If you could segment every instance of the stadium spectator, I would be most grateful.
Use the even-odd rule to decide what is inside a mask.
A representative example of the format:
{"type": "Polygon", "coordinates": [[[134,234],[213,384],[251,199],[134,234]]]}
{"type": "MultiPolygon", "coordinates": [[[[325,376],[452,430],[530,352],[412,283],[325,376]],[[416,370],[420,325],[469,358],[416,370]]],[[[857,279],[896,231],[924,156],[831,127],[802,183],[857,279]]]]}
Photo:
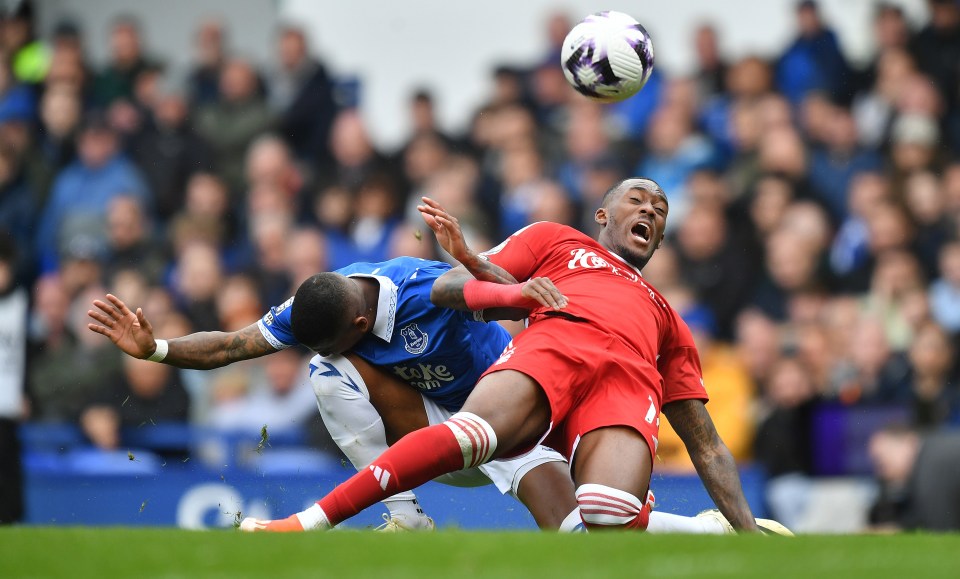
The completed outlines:
{"type": "Polygon", "coordinates": [[[234,263],[233,253],[238,251],[237,244],[240,236],[239,227],[229,202],[229,196],[225,183],[213,173],[197,173],[187,182],[185,205],[171,218],[168,230],[167,240],[174,254],[179,255],[188,243],[195,240],[205,241],[215,246],[228,263],[234,263]]]}
{"type": "Polygon", "coordinates": [[[883,174],[878,172],[869,172],[856,175],[851,183],[847,198],[847,217],[839,226],[833,239],[829,257],[831,270],[836,276],[843,278],[866,264],[870,255],[869,243],[870,239],[866,218],[873,208],[891,199],[890,184],[883,174]]]}
{"type": "Polygon", "coordinates": [[[694,170],[707,166],[713,161],[713,152],[711,144],[707,139],[693,131],[692,120],[684,110],[675,106],[669,106],[665,104],[652,116],[646,140],[647,151],[644,157],[635,169],[634,174],[647,176],[662,184],[670,194],[671,211],[677,211],[671,216],[676,219],[675,223],[683,223],[688,210],[689,202],[687,198],[686,184],[688,178],[694,170]]]}
{"type": "Polygon", "coordinates": [[[676,231],[676,242],[682,279],[693,290],[698,301],[710,308],[716,320],[718,337],[725,340],[731,335],[733,320],[736,314],[747,302],[755,277],[752,263],[742,249],[742,242],[737,232],[731,230],[721,210],[704,206],[693,207],[676,231]],[[738,276],[727,276],[720,272],[737,271],[738,276]]]}
{"type": "Polygon", "coordinates": [[[411,197],[415,197],[418,191],[422,192],[422,188],[428,178],[441,169],[449,160],[450,150],[447,142],[442,135],[432,130],[418,130],[401,150],[399,162],[401,163],[406,188],[410,191],[411,197]]]}
{"type": "Polygon", "coordinates": [[[214,20],[208,20],[201,23],[194,34],[194,62],[187,80],[190,104],[195,107],[209,105],[218,101],[220,97],[219,86],[219,79],[223,68],[228,58],[227,41],[227,32],[221,22],[214,20]]]}
{"type": "Polygon", "coordinates": [[[220,177],[224,179],[235,199],[243,189],[243,165],[248,146],[257,137],[272,128],[274,120],[259,90],[256,71],[250,62],[234,57],[224,65],[219,78],[219,99],[215,102],[198,108],[196,114],[196,130],[211,146],[214,156],[214,166],[220,177]]]}
{"type": "Polygon", "coordinates": [[[152,193],[158,216],[164,223],[181,208],[184,202],[184,191],[191,176],[199,172],[208,172],[213,169],[212,153],[209,146],[195,131],[189,119],[189,109],[183,95],[171,92],[161,92],[146,114],[153,120],[133,137],[129,145],[132,160],[138,164],[152,193]]]}
{"type": "MultiPolygon", "coordinates": [[[[288,238],[285,256],[286,267],[291,284],[288,294],[292,295],[297,287],[308,278],[319,271],[328,271],[328,248],[326,238],[320,230],[312,227],[301,227],[291,232],[288,238]]],[[[410,253],[403,253],[399,255],[414,255],[410,253]]]]}
{"type": "Polygon", "coordinates": [[[78,137],[78,160],[63,170],[55,180],[49,199],[42,212],[35,241],[41,273],[54,272],[58,264],[57,251],[65,231],[74,223],[89,222],[103,219],[111,200],[122,195],[132,195],[145,204],[149,202],[149,193],[139,171],[122,153],[118,148],[117,136],[101,116],[87,117],[86,123],[78,137]]]}
{"type": "Polygon", "coordinates": [[[812,0],[803,0],[796,5],[797,37],[780,57],[777,68],[777,84],[780,91],[793,103],[799,103],[807,93],[813,90],[826,90],[834,99],[848,99],[854,87],[851,70],[842,52],[836,35],[823,21],[816,2],[812,0]]]}
{"type": "Polygon", "coordinates": [[[501,227],[508,231],[515,231],[531,223],[530,214],[536,201],[537,185],[544,177],[544,162],[534,143],[527,141],[518,141],[504,148],[501,161],[500,179],[502,186],[498,219],[501,227]]]}
{"type": "Polygon", "coordinates": [[[945,329],[955,336],[960,334],[960,308],[956,308],[960,300],[960,242],[954,241],[943,246],[939,255],[939,276],[931,285],[929,290],[931,314],[936,321],[945,329]]]}
{"type": "Polygon", "coordinates": [[[86,302],[92,294],[103,292],[100,288],[92,288],[72,301],[61,280],[53,276],[45,276],[37,281],[31,328],[31,362],[28,380],[28,391],[33,404],[33,417],[39,421],[77,423],[83,410],[104,388],[114,384],[120,375],[122,358],[114,348],[107,347],[82,327],[86,302]]]}
{"type": "MultiPolygon", "coordinates": [[[[729,345],[717,340],[715,336],[716,330],[712,314],[707,308],[695,304],[685,307],[673,295],[670,303],[677,303],[684,320],[690,328],[700,356],[704,383],[711,398],[710,413],[720,436],[737,462],[746,463],[752,458],[754,419],[751,403],[755,395],[754,386],[745,366],[729,345]]],[[[682,440],[669,423],[662,418],[657,451],[658,467],[667,471],[694,472],[694,466],[686,450],[682,440]]]]}
{"type": "MultiPolygon", "coordinates": [[[[210,414],[210,424],[216,428],[226,431],[258,432],[265,424],[269,433],[279,435],[295,433],[305,436],[304,429],[308,421],[315,414],[316,398],[307,375],[305,361],[298,350],[288,349],[275,353],[264,361],[262,379],[253,378],[247,386],[249,394],[228,404],[219,404],[210,414]]],[[[166,367],[158,364],[151,364],[155,366],[166,367]]]]}
{"type": "Polygon", "coordinates": [[[289,144],[298,158],[309,163],[325,161],[328,157],[329,134],[337,109],[333,96],[333,83],[323,64],[311,55],[306,31],[294,25],[283,25],[278,33],[276,51],[277,67],[269,77],[269,104],[277,119],[277,130],[289,144]]]}
{"type": "Polygon", "coordinates": [[[844,359],[836,366],[828,395],[845,404],[851,405],[861,403],[889,403],[898,399],[904,392],[909,390],[908,375],[909,368],[904,355],[893,350],[888,340],[882,320],[870,315],[860,315],[854,326],[853,334],[857,339],[850,345],[849,358],[844,359]]]}
{"type": "Polygon", "coordinates": [[[107,209],[106,221],[107,243],[103,275],[106,280],[119,270],[129,268],[137,268],[151,285],[159,285],[167,271],[167,256],[152,234],[151,225],[142,205],[135,197],[121,196],[113,199],[107,209]]]}
{"type": "Polygon", "coordinates": [[[31,0],[25,0],[9,7],[5,7],[2,22],[2,32],[0,45],[12,64],[12,70],[17,80],[26,84],[36,84],[43,80],[49,64],[49,52],[43,41],[37,37],[34,4],[31,0]]]}
{"type": "Polygon", "coordinates": [[[224,281],[223,285],[216,298],[216,309],[220,328],[227,332],[234,332],[246,327],[260,319],[263,309],[259,294],[259,287],[253,278],[240,274],[227,277],[224,281]]]}
{"type": "MultiPolygon", "coordinates": [[[[608,165],[620,165],[624,162],[614,160],[612,153],[613,146],[609,132],[604,123],[603,110],[594,103],[583,102],[570,107],[570,117],[564,135],[564,147],[557,173],[560,183],[568,190],[575,201],[580,201],[587,193],[588,184],[586,181],[590,168],[605,161],[608,165]]],[[[603,192],[593,191],[594,197],[601,198],[603,192]]],[[[510,232],[504,231],[504,235],[510,232]]]]}
{"type": "Polygon", "coordinates": [[[871,60],[859,71],[858,90],[873,85],[878,76],[879,62],[885,53],[894,50],[906,50],[911,37],[911,29],[901,6],[887,2],[881,2],[876,7],[873,15],[872,28],[872,35],[875,46],[871,60]]]}
{"type": "Polygon", "coordinates": [[[32,236],[35,230],[38,204],[22,173],[17,155],[11,148],[0,143],[0,238],[6,238],[1,243],[11,243],[17,250],[4,258],[13,260],[12,264],[14,281],[21,283],[29,283],[35,268],[35,257],[32,251],[32,236]]]}
{"type": "Polygon", "coordinates": [[[29,300],[27,292],[17,279],[16,272],[17,264],[16,253],[17,247],[10,238],[0,234],[0,363],[4,369],[0,379],[0,525],[20,522],[24,513],[23,486],[23,474],[21,470],[21,451],[18,430],[19,423],[28,416],[29,408],[25,394],[27,374],[27,327],[29,300]]]}
{"type": "Polygon", "coordinates": [[[135,428],[173,422],[186,422],[189,414],[189,398],[186,391],[178,379],[175,368],[129,357],[123,359],[123,371],[121,380],[108,384],[89,400],[79,419],[84,433],[96,447],[106,450],[116,450],[122,442],[121,429],[126,426],[135,428]]]}
{"type": "Polygon", "coordinates": [[[840,106],[828,108],[823,146],[814,150],[811,154],[809,170],[813,187],[821,197],[822,201],[829,210],[834,221],[840,223],[846,216],[846,197],[851,181],[857,173],[878,170],[881,165],[881,160],[874,152],[858,146],[859,141],[855,122],[849,110],[840,106]]]}
{"type": "Polygon", "coordinates": [[[84,105],[93,104],[93,82],[95,75],[86,60],[84,44],[80,29],[72,22],[66,21],[58,24],[54,29],[51,50],[50,63],[43,84],[44,89],[59,85],[67,87],[79,94],[84,105]]]}
{"type": "Polygon", "coordinates": [[[954,363],[952,356],[952,344],[947,334],[936,323],[927,323],[920,327],[909,347],[908,358],[910,365],[910,383],[911,387],[909,401],[912,407],[912,425],[920,429],[933,430],[957,419],[957,412],[960,408],[960,390],[953,375],[954,363]]]}
{"type": "Polygon", "coordinates": [[[852,111],[856,121],[862,144],[868,147],[877,148],[887,143],[890,135],[890,125],[897,111],[896,106],[902,100],[900,96],[909,78],[915,75],[916,71],[913,59],[905,49],[891,48],[880,53],[877,58],[875,77],[871,85],[861,89],[852,103],[852,111]]]}
{"type": "Polygon", "coordinates": [[[251,221],[251,240],[254,258],[245,272],[256,280],[256,284],[260,291],[260,297],[263,303],[280,303],[289,297],[291,283],[286,259],[290,233],[293,223],[289,213],[277,212],[265,212],[254,216],[251,221]]]}
{"type": "Polygon", "coordinates": [[[697,61],[697,70],[695,77],[697,83],[699,96],[702,102],[712,97],[720,95],[726,92],[726,77],[728,66],[720,49],[717,28],[711,24],[701,24],[696,30],[694,36],[694,43],[697,61]]]}
{"type": "Polygon", "coordinates": [[[80,95],[74,87],[67,83],[49,83],[40,101],[39,119],[40,123],[39,130],[24,160],[26,176],[33,190],[37,205],[41,207],[45,204],[56,176],[75,160],[77,133],[81,125],[83,104],[80,95]]]}
{"type": "Polygon", "coordinates": [[[766,499],[772,515],[791,528],[798,528],[810,497],[811,477],[813,473],[813,417],[818,396],[808,370],[800,360],[790,357],[782,357],[776,361],[770,370],[769,379],[763,388],[761,400],[761,411],[755,438],[755,458],[764,469],[769,478],[766,488],[766,499]]]}
{"type": "Polygon", "coordinates": [[[330,134],[330,149],[333,160],[319,169],[318,174],[321,188],[336,185],[346,187],[352,194],[367,177],[384,173],[389,174],[388,160],[376,149],[371,141],[359,110],[348,110],[339,111],[333,122],[330,134]]]}
{"type": "Polygon", "coordinates": [[[890,250],[879,255],[868,292],[862,298],[862,311],[866,314],[877,318],[882,323],[887,340],[894,351],[905,351],[913,337],[911,328],[904,311],[904,300],[910,292],[924,287],[925,282],[921,268],[914,254],[900,250],[890,250]]]}
{"type": "Polygon", "coordinates": [[[880,495],[870,511],[870,523],[881,530],[919,530],[944,532],[960,530],[960,511],[955,506],[960,498],[960,433],[952,432],[921,434],[914,430],[896,426],[886,428],[874,434],[869,441],[869,455],[874,465],[876,476],[881,485],[880,495]]]}
{"type": "Polygon", "coordinates": [[[172,275],[172,288],[180,310],[185,314],[196,331],[213,331],[219,328],[215,305],[215,298],[222,285],[223,265],[220,256],[214,247],[202,242],[193,242],[184,247],[177,260],[175,269],[172,275]]]}
{"type": "Polygon", "coordinates": [[[913,221],[917,226],[916,253],[921,263],[925,275],[928,279],[936,276],[938,255],[942,246],[953,236],[954,223],[946,213],[946,202],[939,179],[933,173],[924,171],[910,175],[905,184],[904,203],[913,221]]]}
{"type": "Polygon", "coordinates": [[[134,85],[138,75],[154,63],[143,52],[140,24],[131,16],[121,16],[112,23],[110,30],[110,60],[106,68],[100,72],[94,80],[93,89],[95,103],[100,107],[106,108],[121,99],[129,103],[134,100],[134,85]]]}
{"type": "Polygon", "coordinates": [[[958,74],[953,65],[960,57],[960,8],[951,0],[927,0],[930,21],[910,40],[909,47],[922,71],[930,76],[951,110],[955,111],[958,103],[958,74]]]}

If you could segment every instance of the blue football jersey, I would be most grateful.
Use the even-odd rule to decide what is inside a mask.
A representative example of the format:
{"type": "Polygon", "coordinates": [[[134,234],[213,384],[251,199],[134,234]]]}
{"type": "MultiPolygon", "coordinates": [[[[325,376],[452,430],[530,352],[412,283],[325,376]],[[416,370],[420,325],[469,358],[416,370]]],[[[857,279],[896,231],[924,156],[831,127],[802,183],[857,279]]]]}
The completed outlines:
{"type": "MultiPolygon", "coordinates": [[[[446,263],[407,257],[402,257],[379,263],[356,263],[335,271],[343,275],[374,278],[381,283],[377,315],[374,326],[351,351],[366,361],[397,377],[452,412],[460,408],[483,372],[498,358],[510,340],[510,334],[499,324],[475,321],[472,313],[437,307],[430,300],[430,291],[435,280],[451,268],[446,263]]],[[[298,344],[291,331],[290,312],[294,298],[270,309],[258,323],[261,333],[274,347],[281,349],[298,344]]]]}

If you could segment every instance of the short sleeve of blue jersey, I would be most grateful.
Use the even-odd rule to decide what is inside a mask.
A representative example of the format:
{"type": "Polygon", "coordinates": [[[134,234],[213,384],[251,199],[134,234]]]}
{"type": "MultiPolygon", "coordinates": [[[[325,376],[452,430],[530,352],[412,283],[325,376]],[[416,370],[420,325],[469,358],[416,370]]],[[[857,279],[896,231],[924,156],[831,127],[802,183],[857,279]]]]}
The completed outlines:
{"type": "Polygon", "coordinates": [[[263,336],[272,346],[278,350],[284,349],[299,344],[292,334],[290,313],[294,298],[290,297],[288,300],[277,306],[272,307],[257,323],[258,328],[263,336]]]}

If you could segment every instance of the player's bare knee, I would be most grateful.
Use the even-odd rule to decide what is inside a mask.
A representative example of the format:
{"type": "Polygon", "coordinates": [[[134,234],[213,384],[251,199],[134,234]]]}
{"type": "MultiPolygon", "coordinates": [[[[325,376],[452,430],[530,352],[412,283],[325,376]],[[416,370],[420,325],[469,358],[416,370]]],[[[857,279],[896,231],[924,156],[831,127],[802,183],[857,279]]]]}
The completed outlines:
{"type": "Polygon", "coordinates": [[[488,462],[492,458],[497,446],[497,436],[493,429],[484,419],[477,415],[469,412],[458,412],[443,423],[452,431],[460,447],[464,460],[464,468],[472,468],[488,462]]]}
{"type": "Polygon", "coordinates": [[[584,526],[591,530],[620,529],[645,530],[649,522],[649,514],[652,507],[652,500],[643,501],[631,493],[604,485],[594,484],[581,484],[576,491],[576,496],[584,526]]]}

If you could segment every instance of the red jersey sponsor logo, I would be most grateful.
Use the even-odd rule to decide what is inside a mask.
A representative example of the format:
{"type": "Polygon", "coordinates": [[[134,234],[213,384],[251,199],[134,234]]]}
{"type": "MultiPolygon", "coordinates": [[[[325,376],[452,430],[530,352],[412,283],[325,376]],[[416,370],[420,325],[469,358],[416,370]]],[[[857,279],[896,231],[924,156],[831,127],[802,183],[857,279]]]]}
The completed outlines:
{"type": "Polygon", "coordinates": [[[655,291],[643,281],[642,277],[631,268],[627,266],[616,265],[609,262],[594,251],[589,251],[583,247],[570,251],[571,257],[567,265],[568,269],[608,269],[613,273],[632,282],[640,284],[648,293],[649,297],[658,305],[662,308],[666,309],[667,305],[665,301],[657,295],[655,291]]]}

